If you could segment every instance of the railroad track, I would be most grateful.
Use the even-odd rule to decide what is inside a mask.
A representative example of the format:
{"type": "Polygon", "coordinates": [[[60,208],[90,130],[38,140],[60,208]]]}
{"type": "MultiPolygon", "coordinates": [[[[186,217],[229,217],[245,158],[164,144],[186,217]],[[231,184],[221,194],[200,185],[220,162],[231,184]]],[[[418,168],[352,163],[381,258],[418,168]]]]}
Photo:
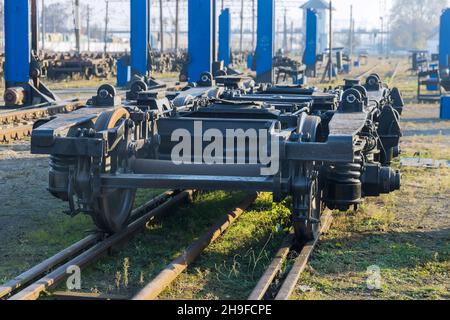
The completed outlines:
{"type": "Polygon", "coordinates": [[[23,273],[15,278],[0,286],[0,299],[19,300],[37,300],[43,292],[57,285],[66,279],[68,267],[77,266],[82,269],[96,261],[105,254],[112,248],[124,242],[144,228],[146,224],[166,214],[173,208],[178,206],[187,201],[193,195],[193,191],[166,191],[132,212],[132,220],[126,229],[119,233],[109,236],[102,233],[94,233],[90,235],[23,273]]]}
{"type": "MultiPolygon", "coordinates": [[[[168,191],[153,199],[141,207],[133,211],[133,220],[125,230],[109,237],[101,233],[95,233],[90,235],[4,284],[0,286],[0,300],[38,300],[42,293],[47,292],[61,283],[68,277],[67,271],[69,267],[76,266],[82,269],[93,263],[103,256],[111,249],[125,242],[151,221],[166,214],[172,209],[187,201],[194,191],[168,191]]],[[[194,242],[178,257],[170,263],[150,282],[140,291],[132,297],[66,292],[55,292],[55,298],[66,300],[99,300],[118,299],[149,300],[157,299],[159,295],[185,271],[188,267],[208,246],[219,238],[241,215],[256,200],[257,194],[250,194],[232,210],[221,218],[218,222],[194,242]]],[[[301,274],[305,268],[311,255],[319,240],[305,244],[293,260],[292,267],[287,275],[283,275],[282,270],[284,265],[294,251],[294,236],[291,232],[286,238],[269,266],[250,296],[248,300],[288,300],[295,288],[301,274]],[[274,283],[282,280],[282,286],[274,283]]],[[[331,214],[325,214],[322,219],[321,235],[328,231],[332,221],[331,214]]]]}
{"type": "MultiPolygon", "coordinates": [[[[114,247],[130,238],[140,230],[148,223],[158,217],[162,216],[185,201],[192,195],[194,191],[183,191],[179,192],[167,191],[133,212],[133,217],[137,216],[123,232],[108,237],[101,233],[95,233],[90,235],[29,270],[23,273],[14,279],[0,286],[0,299],[17,300],[37,300],[43,292],[47,292],[65,280],[68,276],[67,271],[69,267],[76,266],[82,269],[96,261],[114,247]]],[[[225,232],[256,199],[257,194],[251,194],[226,215],[221,218],[217,223],[188,247],[183,254],[171,263],[151,282],[141,291],[134,296],[133,300],[147,300],[156,299],[205,249],[225,232]]],[[[55,292],[56,297],[60,299],[72,300],[97,299],[104,300],[114,298],[110,296],[95,295],[79,293],[55,292]]],[[[117,297],[117,299],[125,299],[129,297],[117,297]]]]}
{"type": "Polygon", "coordinates": [[[400,68],[401,62],[402,61],[398,61],[394,70],[391,76],[390,75],[390,79],[388,85],[390,87],[392,87],[394,81],[397,75],[400,68]]]}
{"type": "Polygon", "coordinates": [[[80,108],[82,105],[81,101],[77,100],[71,100],[69,101],[55,105],[47,105],[35,106],[27,108],[17,109],[9,111],[5,110],[0,113],[0,143],[8,143],[12,141],[21,140],[30,136],[32,131],[34,122],[40,119],[58,114],[71,112],[80,108]]]}
{"type": "Polygon", "coordinates": [[[207,247],[221,236],[241,215],[257,198],[257,194],[251,194],[246,197],[239,205],[222,218],[211,228],[197,240],[188,247],[185,252],[174,260],[137,294],[131,300],[155,300],[169,285],[175,281],[178,277],[207,247]]]}
{"type": "Polygon", "coordinates": [[[300,277],[306,266],[313,252],[319,241],[320,236],[328,231],[332,222],[332,217],[331,213],[327,213],[322,218],[322,226],[319,237],[315,240],[307,243],[298,251],[294,251],[294,236],[292,232],[286,237],[269,266],[250,295],[248,299],[252,301],[267,300],[289,300],[293,293],[300,277]],[[284,264],[290,259],[290,256],[296,256],[289,272],[285,276],[282,271],[284,264]]]}
{"type": "MultiPolygon", "coordinates": [[[[300,276],[307,264],[320,238],[305,244],[293,262],[293,266],[280,286],[274,291],[271,287],[279,275],[285,262],[294,250],[294,236],[291,232],[285,239],[272,262],[250,296],[248,300],[262,300],[268,297],[268,294],[272,294],[275,300],[288,300],[291,296],[298,282],[300,276]]],[[[199,240],[192,244],[184,253],[172,262],[153,280],[132,299],[134,300],[152,300],[157,298],[195,259],[207,246],[218,238],[240,215],[245,209],[253,203],[254,199],[252,196],[246,199],[234,210],[226,217],[202,236],[199,240]]],[[[332,222],[332,215],[330,213],[323,216],[322,221],[321,235],[329,230],[332,222]]]]}
{"type": "Polygon", "coordinates": [[[355,77],[355,78],[359,80],[372,73],[373,73],[373,71],[379,66],[378,62],[377,64],[360,74],[355,77]]]}

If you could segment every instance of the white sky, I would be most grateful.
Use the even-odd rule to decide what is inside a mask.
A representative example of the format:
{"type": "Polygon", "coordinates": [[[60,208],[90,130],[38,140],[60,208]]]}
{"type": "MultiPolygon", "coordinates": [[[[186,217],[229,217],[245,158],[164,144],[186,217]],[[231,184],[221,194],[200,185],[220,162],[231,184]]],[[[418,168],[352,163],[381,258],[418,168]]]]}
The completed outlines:
{"type": "MultiPolygon", "coordinates": [[[[349,24],[350,8],[351,4],[354,8],[354,15],[356,22],[356,28],[375,28],[380,26],[380,16],[388,14],[390,6],[393,0],[333,0],[333,5],[336,9],[335,14],[334,24],[336,28],[347,28],[349,24]]],[[[111,20],[112,28],[124,29],[128,27],[129,15],[129,0],[110,0],[115,4],[111,4],[111,20]]],[[[279,15],[284,13],[284,8],[287,8],[288,18],[290,20],[297,21],[301,11],[299,8],[307,0],[275,0],[278,7],[277,11],[279,15]]],[[[105,12],[105,0],[99,0],[93,1],[89,0],[79,0],[82,6],[90,5],[92,8],[92,17],[95,22],[99,24],[103,23],[105,12]]],[[[237,13],[240,9],[240,0],[225,0],[225,6],[233,5],[232,14],[237,24],[238,18],[237,13]]],[[[162,0],[169,6],[165,12],[169,17],[173,18],[174,12],[172,6],[175,0],[162,0]]],[[[57,2],[72,3],[72,0],[43,0],[47,3],[53,3],[57,2]]],[[[244,0],[247,7],[247,11],[246,16],[252,13],[248,10],[251,6],[251,0],[244,0]]],[[[158,19],[159,10],[155,10],[153,19],[158,19]]],[[[152,2],[156,5],[160,1],[154,0],[152,2]]],[[[280,21],[283,17],[278,15],[277,20],[280,21]]],[[[222,0],[217,0],[219,8],[222,0]]]]}
{"type": "Polygon", "coordinates": [[[353,5],[356,28],[361,27],[373,28],[380,26],[380,17],[388,15],[392,4],[392,0],[334,0],[333,5],[336,9],[336,25],[342,28],[341,23],[347,28],[350,14],[350,6],[353,5]]]}

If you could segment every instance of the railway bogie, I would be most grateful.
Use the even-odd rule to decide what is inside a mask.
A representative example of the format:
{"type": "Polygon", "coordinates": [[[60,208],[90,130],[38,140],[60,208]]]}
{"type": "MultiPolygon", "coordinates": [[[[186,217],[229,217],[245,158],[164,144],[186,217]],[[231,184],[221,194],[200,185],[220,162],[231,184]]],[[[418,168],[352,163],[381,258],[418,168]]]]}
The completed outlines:
{"type": "Polygon", "coordinates": [[[310,240],[318,235],[321,214],[325,206],[331,209],[347,210],[360,204],[364,198],[392,192],[400,188],[400,173],[390,167],[392,159],[398,155],[401,134],[399,114],[404,105],[398,90],[386,88],[377,75],[370,75],[364,86],[349,80],[345,86],[324,92],[299,86],[285,86],[257,85],[244,79],[222,77],[215,83],[210,74],[204,74],[201,80],[177,93],[166,94],[161,91],[146,91],[134,92],[135,100],[122,103],[111,86],[102,86],[86,108],[51,120],[32,131],[32,153],[51,154],[50,184],[49,189],[56,197],[69,202],[72,214],[86,212],[91,214],[99,228],[111,233],[116,232],[126,223],[133,204],[135,191],[141,188],[193,189],[202,190],[244,190],[273,193],[275,202],[292,196],[292,221],[298,241],[310,240]]]}

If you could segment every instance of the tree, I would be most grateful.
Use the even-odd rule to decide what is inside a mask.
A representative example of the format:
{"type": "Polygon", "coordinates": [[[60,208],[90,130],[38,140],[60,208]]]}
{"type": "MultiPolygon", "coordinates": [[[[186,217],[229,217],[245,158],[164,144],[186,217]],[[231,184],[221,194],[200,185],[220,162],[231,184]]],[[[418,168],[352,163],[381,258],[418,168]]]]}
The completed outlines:
{"type": "Polygon", "coordinates": [[[46,15],[45,19],[45,23],[47,32],[54,33],[64,33],[69,30],[73,30],[73,19],[68,18],[73,16],[71,14],[70,2],[64,3],[57,2],[59,3],[54,3],[46,5],[45,14],[46,15]]]}
{"type": "Polygon", "coordinates": [[[404,49],[409,50],[413,49],[420,50],[425,49],[427,38],[436,30],[439,25],[439,18],[443,10],[447,5],[447,0],[395,0],[391,12],[391,45],[396,49],[404,49]]]}

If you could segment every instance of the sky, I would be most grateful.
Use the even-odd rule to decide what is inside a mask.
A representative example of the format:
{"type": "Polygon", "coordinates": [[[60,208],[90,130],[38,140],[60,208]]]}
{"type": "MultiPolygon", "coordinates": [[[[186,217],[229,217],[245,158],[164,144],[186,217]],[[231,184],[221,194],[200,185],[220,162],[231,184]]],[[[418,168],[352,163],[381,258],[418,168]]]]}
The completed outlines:
{"type": "MultiPolygon", "coordinates": [[[[350,6],[353,5],[356,28],[367,28],[371,29],[379,26],[381,16],[388,14],[390,6],[393,0],[333,0],[333,6],[336,8],[334,20],[334,24],[336,28],[347,28],[349,24],[350,6]]],[[[111,23],[115,28],[122,29],[127,29],[129,22],[129,1],[125,0],[112,0],[111,7],[111,23]]],[[[278,7],[277,12],[278,15],[277,20],[281,20],[286,8],[287,15],[289,21],[296,21],[301,13],[300,6],[307,0],[275,0],[278,7]]],[[[97,24],[102,24],[105,16],[105,0],[99,0],[95,1],[87,0],[80,0],[81,6],[86,6],[89,4],[92,8],[92,13],[93,19],[97,24]]],[[[232,16],[236,16],[237,21],[240,9],[240,0],[224,0],[225,6],[232,6],[232,16]]],[[[167,6],[165,12],[169,18],[173,19],[174,13],[173,7],[174,0],[162,0],[167,6]]],[[[246,7],[246,17],[251,15],[251,0],[244,0],[246,7]]],[[[43,0],[47,3],[61,2],[72,3],[72,0],[43,0]]],[[[153,18],[155,24],[158,20],[159,10],[155,10],[155,14],[153,18]]],[[[159,1],[153,0],[154,5],[158,5],[159,1]]],[[[221,0],[217,0],[220,7],[221,0]]]]}
{"type": "Polygon", "coordinates": [[[336,23],[339,25],[344,24],[347,28],[350,14],[350,6],[353,5],[356,28],[360,26],[370,28],[377,28],[380,24],[380,17],[385,16],[389,14],[390,7],[392,4],[392,0],[334,0],[333,5],[336,9],[336,23]]]}

